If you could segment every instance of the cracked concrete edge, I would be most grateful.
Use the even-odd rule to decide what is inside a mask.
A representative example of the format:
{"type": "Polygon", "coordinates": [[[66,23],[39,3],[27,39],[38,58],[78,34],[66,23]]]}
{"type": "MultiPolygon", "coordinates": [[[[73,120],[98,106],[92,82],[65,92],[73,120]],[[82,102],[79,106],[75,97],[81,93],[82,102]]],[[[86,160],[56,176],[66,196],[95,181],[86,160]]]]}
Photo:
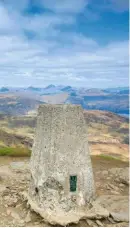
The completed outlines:
{"type": "Polygon", "coordinates": [[[45,211],[37,206],[32,200],[27,193],[28,192],[23,192],[21,195],[24,201],[27,201],[30,206],[32,210],[39,214],[43,219],[44,217],[44,221],[45,221],[51,224],[52,225],[58,225],[65,226],[69,224],[73,223],[77,224],[80,220],[85,218],[86,217],[84,213],[79,213],[79,211],[76,213],[72,212],[74,213],[71,212],[70,214],[66,213],[60,213],[62,212],[57,213],[58,215],[55,214],[50,211],[50,213],[45,212],[45,211]]]}
{"type": "MultiPolygon", "coordinates": [[[[110,214],[110,212],[109,212],[104,215],[98,214],[99,213],[94,213],[95,209],[94,211],[90,210],[94,208],[93,206],[92,208],[82,211],[79,210],[75,211],[71,211],[69,214],[67,211],[67,213],[59,211],[59,213],[52,213],[52,211],[50,211],[50,213],[45,212],[45,211],[37,206],[35,202],[33,202],[31,198],[29,196],[27,192],[22,192],[22,194],[21,195],[24,201],[28,201],[27,202],[30,206],[31,210],[32,210],[39,214],[44,220],[52,225],[58,225],[65,226],[69,224],[78,224],[80,220],[90,219],[95,220],[97,219],[108,218],[110,214]]],[[[104,208],[106,211],[108,210],[104,208]]],[[[100,205],[99,205],[100,207],[102,206],[100,205]]]]}

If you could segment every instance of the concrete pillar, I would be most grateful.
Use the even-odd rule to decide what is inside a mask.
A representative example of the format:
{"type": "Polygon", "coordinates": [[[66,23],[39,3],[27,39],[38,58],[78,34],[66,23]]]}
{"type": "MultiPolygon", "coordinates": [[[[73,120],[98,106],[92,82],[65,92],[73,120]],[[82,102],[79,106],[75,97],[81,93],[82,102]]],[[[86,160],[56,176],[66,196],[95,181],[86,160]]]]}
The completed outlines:
{"type": "Polygon", "coordinates": [[[46,104],[40,106],[38,110],[37,123],[33,148],[32,152],[30,165],[31,169],[31,179],[28,197],[30,204],[34,210],[41,214],[43,217],[51,223],[57,223],[62,224],[61,220],[65,217],[66,224],[70,222],[70,218],[74,221],[73,215],[90,202],[93,198],[95,193],[93,175],[91,161],[89,151],[87,136],[87,127],[81,106],[77,105],[54,105],[46,104]]]}

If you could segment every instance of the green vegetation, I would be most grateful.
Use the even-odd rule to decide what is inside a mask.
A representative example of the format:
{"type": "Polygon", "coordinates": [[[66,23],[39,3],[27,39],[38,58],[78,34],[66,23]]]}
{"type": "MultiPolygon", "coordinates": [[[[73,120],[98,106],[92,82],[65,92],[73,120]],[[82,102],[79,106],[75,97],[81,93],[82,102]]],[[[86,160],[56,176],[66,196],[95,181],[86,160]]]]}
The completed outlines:
{"type": "Polygon", "coordinates": [[[121,157],[115,157],[111,155],[103,154],[99,154],[101,155],[97,155],[100,157],[108,160],[122,160],[121,157]]]}
{"type": "Polygon", "coordinates": [[[26,157],[27,155],[27,157],[31,155],[31,150],[27,149],[29,148],[15,147],[1,147],[0,150],[0,156],[10,156],[14,157],[12,156],[17,157],[26,157]]]}

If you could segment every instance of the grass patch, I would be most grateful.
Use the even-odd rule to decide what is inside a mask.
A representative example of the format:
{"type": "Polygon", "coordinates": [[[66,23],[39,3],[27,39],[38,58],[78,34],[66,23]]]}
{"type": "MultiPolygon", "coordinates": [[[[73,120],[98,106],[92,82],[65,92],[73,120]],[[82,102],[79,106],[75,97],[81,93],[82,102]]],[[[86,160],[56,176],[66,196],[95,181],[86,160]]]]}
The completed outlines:
{"type": "Polygon", "coordinates": [[[122,161],[122,159],[118,157],[115,157],[111,155],[100,154],[99,156],[98,154],[98,156],[107,160],[118,160],[122,161]]]}
{"type": "Polygon", "coordinates": [[[31,150],[27,149],[29,148],[15,147],[1,147],[0,150],[0,156],[4,156],[19,157],[29,157],[31,154],[31,150]]]}

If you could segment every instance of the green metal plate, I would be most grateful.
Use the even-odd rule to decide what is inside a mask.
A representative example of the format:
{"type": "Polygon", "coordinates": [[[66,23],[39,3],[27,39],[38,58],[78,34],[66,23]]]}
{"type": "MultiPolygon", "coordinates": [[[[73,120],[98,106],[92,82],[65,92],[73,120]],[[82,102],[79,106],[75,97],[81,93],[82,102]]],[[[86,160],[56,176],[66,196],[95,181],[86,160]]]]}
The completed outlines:
{"type": "Polygon", "coordinates": [[[77,187],[77,176],[70,176],[70,190],[71,192],[75,192],[77,187]]]}

